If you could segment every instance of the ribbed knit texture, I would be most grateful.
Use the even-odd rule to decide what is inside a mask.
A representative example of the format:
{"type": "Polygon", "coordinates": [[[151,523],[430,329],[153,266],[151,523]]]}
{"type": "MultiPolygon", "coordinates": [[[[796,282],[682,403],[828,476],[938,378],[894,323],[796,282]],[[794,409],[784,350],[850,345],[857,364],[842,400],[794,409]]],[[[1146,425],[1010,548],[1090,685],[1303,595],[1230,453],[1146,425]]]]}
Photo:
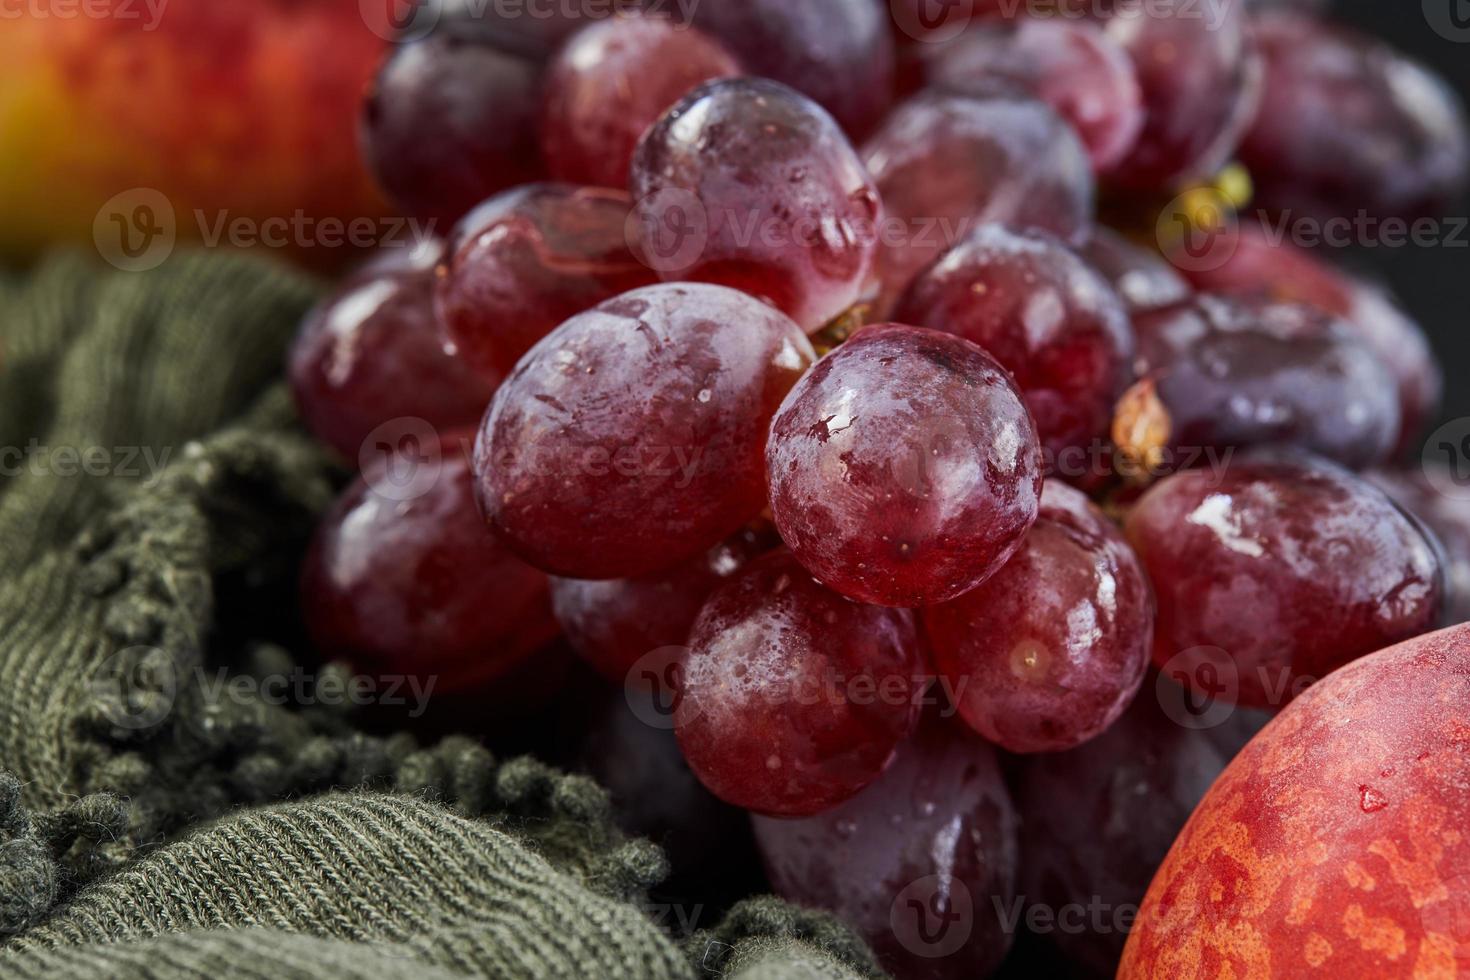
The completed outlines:
{"type": "Polygon", "coordinates": [[[57,256],[26,278],[0,279],[0,449],[40,447],[16,473],[13,452],[0,479],[0,767],[15,775],[0,776],[0,936],[0,976],[57,980],[98,977],[623,978],[653,980],[721,975],[750,980],[874,976],[872,961],[860,943],[830,918],[762,898],[739,905],[719,927],[677,944],[640,911],[636,901],[668,871],[658,848],[617,833],[606,792],[585,777],[562,774],[530,758],[501,761],[465,737],[423,746],[409,735],[366,736],[339,710],[203,697],[195,665],[263,676],[291,668],[289,652],[223,631],[216,613],[242,584],[292,580],[303,543],[343,475],[298,426],[279,379],[286,343],[316,290],[310,282],[258,260],[180,254],[150,274],[104,273],[79,256],[57,256]],[[58,476],[57,450],[107,453],[106,474],[58,476]]]}

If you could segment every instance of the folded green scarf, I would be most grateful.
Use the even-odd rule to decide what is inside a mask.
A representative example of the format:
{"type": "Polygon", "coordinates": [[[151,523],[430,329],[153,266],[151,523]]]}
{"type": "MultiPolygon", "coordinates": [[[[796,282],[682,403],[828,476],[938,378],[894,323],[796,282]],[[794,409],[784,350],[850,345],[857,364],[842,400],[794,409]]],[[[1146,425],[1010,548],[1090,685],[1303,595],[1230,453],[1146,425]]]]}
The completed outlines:
{"type": "Polygon", "coordinates": [[[150,274],[104,273],[80,256],[58,255],[27,277],[0,280],[0,770],[0,848],[0,977],[142,977],[584,978],[852,978],[878,975],[866,948],[835,920],[760,897],[738,904],[715,930],[672,937],[641,910],[647,891],[668,872],[660,849],[617,832],[607,794],[588,778],[560,773],[530,758],[501,761],[467,737],[421,746],[411,735],[367,736],[343,712],[324,706],[289,708],[250,698],[209,699],[198,688],[197,665],[262,676],[290,666],[290,655],[240,632],[238,621],[256,591],[290,580],[315,516],[330,501],[342,474],[299,428],[280,380],[285,347],[316,287],[286,270],[257,260],[181,254],[150,274]]]}

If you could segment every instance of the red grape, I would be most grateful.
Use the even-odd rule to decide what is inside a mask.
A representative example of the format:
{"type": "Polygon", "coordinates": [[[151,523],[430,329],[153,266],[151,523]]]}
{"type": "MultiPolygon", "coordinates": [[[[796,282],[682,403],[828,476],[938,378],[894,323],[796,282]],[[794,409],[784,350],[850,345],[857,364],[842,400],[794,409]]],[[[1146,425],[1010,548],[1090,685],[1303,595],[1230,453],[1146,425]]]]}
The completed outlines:
{"type": "Polygon", "coordinates": [[[1444,550],[1448,620],[1452,625],[1470,621],[1470,499],[1446,494],[1439,487],[1457,485],[1451,472],[1445,465],[1425,463],[1424,468],[1411,470],[1375,471],[1367,474],[1368,479],[1387,493],[1398,504],[1423,522],[1438,539],[1444,550]]]}
{"type": "Polygon", "coordinates": [[[938,672],[949,679],[963,719],[989,740],[1012,752],[1049,752],[1071,748],[1101,733],[1118,718],[1137,692],[1149,660],[1153,636],[1154,610],[1150,586],[1138,561],[1119,531],[1080,492],[1060,483],[1048,482],[1042,495],[1040,515],[1015,556],[982,586],[947,604],[925,609],[922,616],[938,672]]]}
{"type": "Polygon", "coordinates": [[[1023,392],[1043,445],[1054,458],[1068,447],[1082,447],[1106,437],[1116,401],[1131,381],[1134,342],[1128,311],[1107,281],[1053,236],[1036,230],[1016,232],[1000,225],[982,225],[915,280],[892,315],[898,321],[955,334],[981,346],[1007,369],[1023,392]]]}
{"type": "Polygon", "coordinates": [[[881,206],[875,187],[844,135],[824,110],[792,89],[764,79],[741,79],[714,81],[694,90],[646,132],[635,154],[631,176],[643,255],[666,279],[691,279],[728,285],[767,299],[809,331],[817,330],[871,292],[881,206]]]}
{"type": "Polygon", "coordinates": [[[1043,465],[1034,425],[1011,376],[985,351],[965,339],[932,330],[888,324],[864,328],[823,360],[791,390],[772,423],[766,457],[771,510],[782,537],[802,564],[830,588],[859,601],[906,607],[948,601],[980,585],[1011,557],[1037,516],[1043,465]]]}
{"type": "Polygon", "coordinates": [[[754,557],[774,545],[765,535],[748,529],[715,546],[706,553],[670,569],[636,578],[600,581],[552,578],[552,605],[567,639],[581,656],[611,682],[623,686],[640,659],[661,648],[686,645],[693,624],[710,593],[754,557]]]}
{"type": "Polygon", "coordinates": [[[1192,292],[1190,284],[1171,264],[1158,254],[1135,245],[1110,229],[1098,226],[1087,244],[1079,252],[1092,267],[1108,279],[1127,304],[1132,314],[1174,304],[1189,298],[1192,292]]]}
{"type": "Polygon", "coordinates": [[[679,28],[664,19],[631,17],[606,20],[581,30],[558,54],[548,71],[545,101],[541,119],[541,145],[550,173],[557,179],[595,186],[625,188],[628,184],[632,154],[642,134],[671,106],[702,81],[740,74],[739,62],[715,40],[693,28],[679,28]]]}
{"type": "Polygon", "coordinates": [[[532,349],[498,391],[485,418],[476,448],[477,487],[484,513],[511,548],[532,564],[560,576],[587,579],[631,577],[669,568],[708,549],[758,514],[765,500],[760,461],[769,422],[782,398],[815,358],[808,340],[789,318],[744,294],[719,286],[683,283],[652,286],[626,293],[568,320],[532,349]]]}
{"type": "Polygon", "coordinates": [[[1068,752],[1031,756],[1016,794],[1022,829],[1021,889],[1029,904],[1054,910],[1076,909],[1085,928],[1052,928],[1043,938],[1065,956],[1069,976],[1113,978],[1132,920],[1153,876],[1190,814],[1231,758],[1269,716],[1238,710],[1222,725],[1209,729],[1185,727],[1164,712],[1151,691],[1156,675],[1119,721],[1099,737],[1068,752]]]}
{"type": "Polygon", "coordinates": [[[890,974],[915,980],[969,980],[989,976],[1005,957],[1013,936],[1002,923],[1014,900],[1018,860],[1017,819],[992,747],[953,724],[927,718],[916,736],[901,747],[889,771],[860,794],[832,811],[797,821],[754,817],[755,833],[772,886],[780,896],[801,905],[829,909],[858,930],[890,974]]]}
{"type": "Polygon", "coordinates": [[[1126,531],[1156,590],[1159,615],[1153,659],[1162,667],[1178,654],[1186,657],[1186,678],[1192,686],[1210,682],[1217,699],[1279,709],[1305,685],[1352,660],[1437,627],[1443,603],[1443,573],[1434,543],[1379,489],[1324,460],[1257,457],[1235,461],[1223,471],[1192,470],[1169,477],[1146,493],[1127,517],[1126,531]]]}
{"type": "Polygon", "coordinates": [[[921,95],[898,107],[863,149],[863,158],[877,185],[889,221],[901,227],[900,236],[885,235],[882,263],[883,294],[890,302],[897,298],[921,269],[949,249],[975,225],[992,222],[1048,230],[1075,244],[1086,238],[1092,220],[1094,181],[1086,151],[1074,132],[1044,103],[1028,98],[999,95],[985,98],[933,93],[921,95]]]}
{"type": "Polygon", "coordinates": [[[1078,132],[1087,147],[1095,169],[1103,171],[1119,163],[1132,148],[1142,130],[1144,118],[1141,89],[1131,61],[1121,48],[1094,23],[1053,19],[1025,20],[1013,23],[994,23],[968,31],[953,43],[939,47],[929,65],[930,83],[957,91],[984,94],[1010,90],[1031,94],[1046,102],[1078,132]]]}
{"type": "Polygon", "coordinates": [[[1316,308],[1254,299],[1202,295],[1184,303],[1134,317],[1139,356],[1139,374],[1155,389],[1171,430],[1169,445],[1185,454],[1199,449],[1225,450],[1266,445],[1290,446],[1317,452],[1356,469],[1382,462],[1392,451],[1400,429],[1398,388],[1391,374],[1343,322],[1316,308]]]}
{"type": "Polygon", "coordinates": [[[1145,191],[1212,175],[1231,158],[1259,102],[1261,62],[1250,35],[1242,0],[1201,0],[1185,3],[1157,3],[1138,0],[1114,0],[1113,10],[1105,21],[1105,30],[1131,57],[1142,89],[1145,118],[1144,127],[1131,152],[1107,175],[1113,183],[1145,191]]]}
{"type": "Polygon", "coordinates": [[[509,190],[477,206],[456,225],[435,289],[434,306],[447,344],[478,368],[497,377],[508,374],[523,355],[564,320],[622,292],[653,282],[656,277],[631,252],[624,233],[631,202],[623,191],[540,184],[509,190]]]}
{"type": "Polygon", "coordinates": [[[827,109],[853,138],[861,138],[878,122],[892,100],[894,65],[893,40],[886,12],[873,0],[714,0],[702,0],[692,7],[693,24],[724,43],[753,74],[770,78],[797,89],[827,109]]]}
{"type": "Polygon", "coordinates": [[[1463,107],[1453,92],[1438,76],[1376,39],[1304,14],[1282,11],[1263,14],[1253,21],[1267,64],[1264,102],[1241,148],[1241,159],[1251,169],[1261,205],[1321,220],[1359,215],[1412,218],[1441,212],[1463,192],[1470,172],[1470,142],[1463,107]]]}
{"type": "Polygon", "coordinates": [[[1189,275],[1200,289],[1214,292],[1264,296],[1275,300],[1308,303],[1344,319],[1395,377],[1400,395],[1401,427],[1396,446],[1397,453],[1409,448],[1436,414],[1443,388],[1443,375],[1421,328],[1409,318],[1386,292],[1316,258],[1283,238],[1275,243],[1260,225],[1249,224],[1240,227],[1227,261],[1217,268],[1192,270],[1189,275]]]}
{"type": "Polygon", "coordinates": [[[432,308],[432,262],[443,250],[438,242],[420,251],[394,250],[348,278],[304,319],[290,354],[288,371],[296,403],[308,430],[348,459],[357,460],[366,440],[377,427],[398,419],[421,419],[433,427],[447,428],[474,424],[481,417],[495,390],[496,380],[474,371],[461,359],[442,350],[432,308]]]}
{"type": "Polygon", "coordinates": [[[366,160],[392,201],[411,215],[451,224],[478,202],[503,189],[538,178],[540,171],[535,126],[540,101],[540,63],[511,47],[465,41],[446,31],[397,47],[380,70],[363,108],[362,135],[366,160]]]}
{"type": "Polygon", "coordinates": [[[816,814],[846,800],[880,775],[917,723],[924,670],[920,643],[911,612],[853,603],[814,581],[788,552],[781,551],[756,560],[712,594],[691,631],[688,656],[682,661],[674,720],[680,745],[695,775],[720,798],[759,813],[792,816],[816,814]]]}
{"type": "MultiPolygon", "coordinates": [[[[435,690],[443,694],[479,687],[507,673],[556,636],[545,576],[514,558],[483,525],[475,505],[470,468],[461,444],[467,445],[473,431],[465,429],[432,448],[437,472],[422,494],[394,500],[374,488],[389,476],[371,467],[342,496],[323,519],[304,565],[301,585],[302,611],[315,645],[324,654],[349,660],[357,669],[435,678],[435,690]]],[[[389,459],[382,466],[414,465],[406,459],[389,459]]]]}

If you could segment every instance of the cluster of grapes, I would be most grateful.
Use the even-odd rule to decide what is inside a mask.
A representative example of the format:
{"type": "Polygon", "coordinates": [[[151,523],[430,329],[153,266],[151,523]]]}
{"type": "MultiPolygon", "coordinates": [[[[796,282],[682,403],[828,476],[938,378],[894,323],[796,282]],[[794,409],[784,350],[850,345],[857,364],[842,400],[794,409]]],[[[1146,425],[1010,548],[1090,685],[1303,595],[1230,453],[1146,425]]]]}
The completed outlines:
{"type": "Polygon", "coordinates": [[[976,3],[971,21],[935,26],[912,0],[701,0],[689,25],[657,15],[514,17],[451,2],[434,10],[434,29],[391,52],[364,107],[364,149],[386,192],[407,212],[453,224],[444,239],[374,262],[347,280],[301,327],[290,371],[306,424],[363,471],[323,523],[305,567],[304,612],[318,646],[368,667],[437,675],[440,691],[476,692],[520,674],[558,634],[615,684],[671,681],[676,739],[691,770],[720,799],[751,810],[774,884],[786,895],[842,909],[900,976],[981,976],[1004,956],[1008,936],[983,929],[941,961],[893,923],[894,891],[935,877],[934,909],[1015,889],[1017,820],[995,753],[1058,753],[1098,738],[1132,703],[1152,661],[1241,705],[1279,708],[1304,682],[1470,610],[1470,507],[1434,494],[1430,478],[1392,470],[1436,411],[1442,377],[1421,332],[1379,288],[1241,223],[1219,262],[1190,261],[1201,221],[1145,250],[1129,239],[1179,191],[1237,198],[1243,164],[1266,207],[1329,216],[1350,208],[1409,218],[1435,213],[1465,187],[1470,151],[1461,109],[1441,82],[1380,43],[1330,24],[1300,4],[1101,2],[1081,17],[1062,4],[976,3]],[[847,852],[883,871],[840,871],[847,852]],[[1118,230],[1097,223],[1099,195],[1118,230]]]}

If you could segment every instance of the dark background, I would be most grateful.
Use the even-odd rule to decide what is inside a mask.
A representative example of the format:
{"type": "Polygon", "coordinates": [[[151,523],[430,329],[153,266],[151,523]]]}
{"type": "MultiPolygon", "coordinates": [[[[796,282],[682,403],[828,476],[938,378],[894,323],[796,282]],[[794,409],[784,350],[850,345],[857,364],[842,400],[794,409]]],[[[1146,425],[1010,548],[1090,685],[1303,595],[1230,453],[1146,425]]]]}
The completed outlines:
{"type": "MultiPolygon", "coordinates": [[[[1470,416],[1470,387],[1462,383],[1470,366],[1470,247],[1410,247],[1363,249],[1348,258],[1351,265],[1375,272],[1390,283],[1399,298],[1427,330],[1445,371],[1444,419],[1470,416]]],[[[1456,43],[1438,35],[1425,20],[1420,0],[1338,0],[1330,7],[1334,16],[1369,31],[1432,67],[1453,85],[1463,101],[1470,107],[1470,43],[1456,43]]],[[[1470,201],[1463,201],[1449,213],[1455,216],[1470,216],[1470,201]]],[[[1470,231],[1460,236],[1462,244],[1470,244],[1470,231]]],[[[1462,3],[1466,0],[1438,0],[1443,3],[1462,3]]]]}

